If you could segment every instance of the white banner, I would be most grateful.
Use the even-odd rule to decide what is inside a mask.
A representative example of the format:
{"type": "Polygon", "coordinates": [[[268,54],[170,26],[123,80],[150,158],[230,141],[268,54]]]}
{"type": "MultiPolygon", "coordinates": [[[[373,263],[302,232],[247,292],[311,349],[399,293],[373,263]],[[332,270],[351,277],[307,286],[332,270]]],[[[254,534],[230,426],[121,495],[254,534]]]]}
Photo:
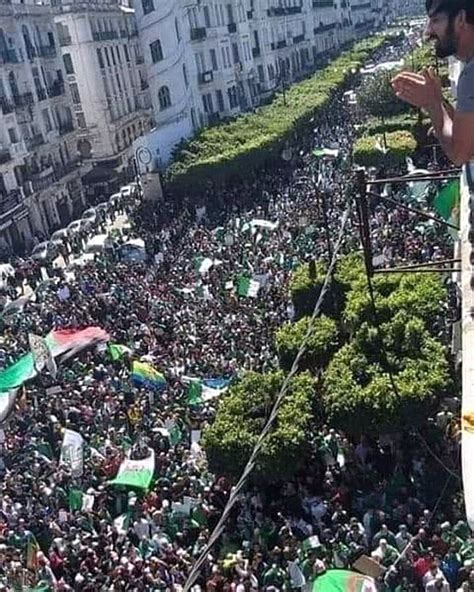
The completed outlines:
{"type": "Polygon", "coordinates": [[[68,465],[71,469],[74,476],[81,476],[83,473],[83,449],[84,441],[82,436],[78,433],[72,430],[66,429],[64,435],[61,451],[60,464],[68,465]]]}

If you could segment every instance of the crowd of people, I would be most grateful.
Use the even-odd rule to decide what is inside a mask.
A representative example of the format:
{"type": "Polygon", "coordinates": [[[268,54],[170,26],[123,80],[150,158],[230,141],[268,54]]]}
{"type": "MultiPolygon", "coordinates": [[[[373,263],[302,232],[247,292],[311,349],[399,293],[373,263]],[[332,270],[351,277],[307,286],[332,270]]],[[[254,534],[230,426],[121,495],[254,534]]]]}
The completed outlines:
{"type": "MultiPolygon", "coordinates": [[[[233,486],[225,476],[210,474],[198,437],[217,412],[218,399],[190,406],[186,377],[236,379],[247,370],[266,371],[279,366],[273,340],[276,329],[295,315],[287,288],[292,269],[303,262],[328,256],[326,226],[333,241],[347,202],[348,165],[354,134],[354,122],[338,94],[311,130],[288,146],[289,157],[271,168],[179,201],[159,204],[155,212],[139,200],[129,211],[130,235],[145,240],[148,262],[130,265],[117,260],[113,252],[105,253],[74,274],[49,269],[51,280],[44,281],[36,268],[27,266],[14,292],[29,284],[36,292],[15,315],[3,316],[0,363],[4,369],[29,350],[28,334],[45,335],[54,328],[99,326],[110,334],[110,342],[128,347],[122,356],[112,356],[106,346],[89,349],[59,367],[56,378],[46,372],[24,386],[18,394],[16,408],[0,430],[0,591],[30,589],[79,592],[182,591],[193,563],[205,547],[233,486]],[[154,450],[155,470],[152,488],[145,493],[110,485],[125,456],[141,459],[154,450]],[[66,463],[59,463],[65,428],[79,433],[85,441],[83,470],[78,474],[66,463]],[[165,387],[154,391],[131,380],[131,360],[144,360],[165,375],[165,387]],[[259,283],[255,298],[237,294],[237,279],[246,274],[259,283]],[[340,150],[338,158],[316,161],[311,152],[322,145],[340,150]],[[76,506],[70,492],[80,492],[88,504],[76,506]]],[[[266,488],[251,482],[234,507],[221,539],[209,552],[193,591],[296,591],[329,568],[349,567],[364,554],[386,569],[379,581],[389,590],[474,590],[474,540],[464,520],[456,477],[450,476],[436,514],[432,513],[448,475],[440,465],[457,459],[457,442],[447,446],[444,435],[456,409],[441,411],[429,428],[425,450],[412,437],[397,435],[378,438],[370,434],[355,443],[329,427],[319,435],[312,467],[293,480],[266,488]]],[[[421,227],[419,218],[406,210],[373,201],[371,219],[375,255],[384,255],[385,265],[448,258],[453,242],[441,229],[421,227]]],[[[347,252],[360,249],[357,218],[351,216],[344,247],[347,252]]],[[[393,187],[394,196],[407,189],[393,187]]]]}

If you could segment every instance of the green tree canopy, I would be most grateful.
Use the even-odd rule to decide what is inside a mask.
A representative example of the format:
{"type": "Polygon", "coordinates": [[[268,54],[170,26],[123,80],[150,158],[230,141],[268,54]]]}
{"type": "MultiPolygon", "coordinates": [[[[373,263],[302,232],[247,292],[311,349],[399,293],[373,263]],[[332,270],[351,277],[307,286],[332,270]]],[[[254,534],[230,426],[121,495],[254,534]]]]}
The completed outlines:
{"type": "MultiPolygon", "coordinates": [[[[283,372],[262,374],[248,372],[220,402],[215,421],[205,431],[203,440],[209,462],[210,470],[218,474],[236,476],[241,473],[266,422],[283,381],[283,372]]],[[[289,389],[279,412],[275,426],[265,443],[256,470],[258,476],[269,481],[292,477],[304,464],[310,451],[309,434],[313,426],[313,406],[315,398],[315,381],[309,373],[302,373],[292,379],[289,389]]]]}
{"type": "MultiPolygon", "coordinates": [[[[314,373],[324,368],[328,363],[332,355],[337,350],[339,339],[339,333],[336,321],[323,315],[315,319],[304,356],[300,360],[299,368],[302,370],[309,370],[314,373]]],[[[276,335],[276,344],[282,368],[287,371],[290,370],[292,365],[309,327],[310,321],[310,317],[305,317],[294,323],[286,323],[279,330],[276,335]]]]}
{"type": "Polygon", "coordinates": [[[403,130],[398,131],[388,132],[385,135],[387,146],[387,152],[382,151],[385,147],[383,134],[363,136],[358,139],[354,144],[353,153],[354,161],[358,164],[365,167],[398,166],[404,164],[407,157],[412,155],[418,146],[415,138],[411,132],[403,130]]]}
{"type": "Polygon", "coordinates": [[[359,106],[367,116],[378,117],[391,117],[406,113],[411,110],[410,106],[406,103],[397,98],[390,83],[391,74],[385,71],[374,74],[371,78],[365,80],[358,93],[358,102],[359,106]]]}

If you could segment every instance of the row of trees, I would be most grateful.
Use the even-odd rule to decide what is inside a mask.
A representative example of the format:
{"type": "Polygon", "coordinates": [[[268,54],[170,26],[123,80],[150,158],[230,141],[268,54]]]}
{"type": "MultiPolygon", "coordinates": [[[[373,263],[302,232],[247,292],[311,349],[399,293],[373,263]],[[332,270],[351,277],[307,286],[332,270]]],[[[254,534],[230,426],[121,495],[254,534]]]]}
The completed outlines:
{"type": "Polygon", "coordinates": [[[287,90],[285,99],[279,94],[271,104],[260,107],[229,122],[215,127],[203,128],[196,136],[181,147],[166,174],[167,183],[182,186],[208,183],[210,178],[217,179],[232,175],[248,174],[249,166],[253,169],[279,157],[287,141],[299,130],[304,128],[310,120],[327,107],[335,92],[343,88],[364,62],[378,49],[388,42],[394,43],[393,36],[379,34],[355,44],[350,50],[344,52],[327,67],[287,90]]]}
{"type": "MultiPolygon", "coordinates": [[[[265,444],[256,470],[261,478],[272,480],[295,472],[307,462],[311,452],[311,437],[325,423],[354,435],[366,433],[380,433],[419,426],[434,409],[441,396],[448,393],[453,383],[445,347],[437,338],[440,315],[447,297],[445,286],[436,274],[380,275],[373,279],[379,326],[375,325],[362,258],[351,255],[340,260],[330,291],[325,298],[324,314],[315,320],[296,376],[292,380],[272,434],[265,444]]],[[[212,470],[237,476],[245,464],[270,412],[282,382],[283,372],[263,374],[253,373],[245,375],[220,403],[215,423],[205,431],[204,440],[212,470]]],[[[321,289],[325,270],[324,264],[319,263],[315,275],[306,264],[301,266],[294,273],[290,288],[296,310],[296,322],[283,325],[274,337],[283,371],[289,371],[308,331],[311,311],[321,289]]]]}

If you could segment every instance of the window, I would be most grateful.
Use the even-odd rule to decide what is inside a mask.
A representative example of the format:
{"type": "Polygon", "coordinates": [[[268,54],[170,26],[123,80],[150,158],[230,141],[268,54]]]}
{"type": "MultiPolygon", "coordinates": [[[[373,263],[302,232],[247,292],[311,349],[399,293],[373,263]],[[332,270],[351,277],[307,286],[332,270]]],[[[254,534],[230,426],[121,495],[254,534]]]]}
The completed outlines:
{"type": "Polygon", "coordinates": [[[10,143],[15,144],[18,142],[18,137],[17,133],[16,128],[10,128],[9,127],[8,132],[10,143]]]}
{"type": "Polygon", "coordinates": [[[97,51],[97,57],[99,64],[100,68],[104,70],[105,66],[103,59],[102,53],[100,48],[97,48],[96,53],[97,51]]]}
{"type": "Polygon", "coordinates": [[[219,88],[216,92],[216,95],[218,107],[218,111],[223,111],[225,110],[224,99],[222,91],[219,88]]]}
{"type": "Polygon", "coordinates": [[[232,109],[236,108],[238,106],[237,89],[235,86],[228,88],[228,95],[230,107],[232,109]]]}
{"type": "Polygon", "coordinates": [[[227,13],[228,23],[230,24],[234,23],[233,7],[232,4],[227,4],[226,9],[227,7],[227,13]]]}
{"type": "Polygon", "coordinates": [[[152,61],[154,63],[156,63],[163,60],[163,54],[162,50],[161,41],[157,40],[150,44],[150,49],[152,61]]]}
{"type": "Polygon", "coordinates": [[[154,11],[154,0],[142,0],[142,6],[144,14],[146,15],[154,11]]]}
{"type": "Polygon", "coordinates": [[[111,66],[110,59],[109,60],[109,55],[107,47],[104,47],[104,53],[106,60],[108,68],[109,67],[111,66]]]}
{"type": "Polygon", "coordinates": [[[215,49],[211,49],[210,52],[210,54],[212,69],[214,71],[218,70],[218,66],[216,50],[215,49]]]}
{"type": "Polygon", "coordinates": [[[189,83],[188,78],[186,65],[184,63],[182,67],[183,73],[184,82],[186,87],[187,89],[189,85],[189,83]]]}
{"type": "Polygon", "coordinates": [[[118,46],[115,47],[116,51],[117,57],[119,64],[122,64],[121,54],[120,51],[120,47],[118,46]]]}
{"type": "Polygon", "coordinates": [[[78,86],[76,83],[72,83],[71,82],[70,87],[72,98],[74,104],[80,104],[81,102],[80,94],[79,93],[78,86]]]}
{"type": "Polygon", "coordinates": [[[48,109],[43,109],[42,111],[42,115],[45,126],[46,131],[47,133],[51,131],[52,131],[53,127],[51,121],[51,119],[50,114],[48,109]]]}
{"type": "Polygon", "coordinates": [[[66,74],[70,74],[71,75],[75,73],[72,61],[71,55],[67,53],[63,55],[63,60],[65,68],[66,74]]]}
{"type": "Polygon", "coordinates": [[[206,66],[204,56],[202,53],[197,53],[193,56],[195,57],[195,61],[197,72],[200,74],[206,72],[206,66]]]}
{"type": "Polygon", "coordinates": [[[233,43],[232,45],[233,63],[236,64],[240,61],[238,45],[237,43],[233,43]]]}
{"type": "Polygon", "coordinates": [[[212,95],[209,93],[202,96],[204,111],[208,114],[212,114],[214,110],[213,111],[213,106],[212,95]]]}
{"type": "Polygon", "coordinates": [[[171,100],[169,88],[166,86],[164,86],[159,89],[158,96],[159,103],[160,107],[160,110],[164,110],[170,107],[171,105],[171,100]]]}
{"type": "Polygon", "coordinates": [[[258,65],[258,69],[257,67],[259,80],[260,83],[264,83],[265,82],[265,78],[264,69],[262,65],[258,65]]]}
{"type": "Polygon", "coordinates": [[[117,65],[116,62],[114,53],[113,48],[113,46],[111,46],[110,49],[110,53],[113,64],[115,66],[117,65]]]}
{"type": "Polygon", "coordinates": [[[207,28],[211,27],[210,16],[209,8],[206,4],[203,8],[204,21],[205,25],[207,28]]]}
{"type": "Polygon", "coordinates": [[[128,48],[125,44],[123,47],[125,56],[127,63],[130,63],[130,57],[129,53],[128,48]]]}
{"type": "Polygon", "coordinates": [[[82,112],[78,112],[77,114],[76,112],[78,127],[83,129],[87,127],[84,113],[82,112]]]}
{"type": "Polygon", "coordinates": [[[228,68],[231,66],[230,51],[229,47],[227,46],[226,46],[221,48],[224,67],[224,68],[228,68]]]}

